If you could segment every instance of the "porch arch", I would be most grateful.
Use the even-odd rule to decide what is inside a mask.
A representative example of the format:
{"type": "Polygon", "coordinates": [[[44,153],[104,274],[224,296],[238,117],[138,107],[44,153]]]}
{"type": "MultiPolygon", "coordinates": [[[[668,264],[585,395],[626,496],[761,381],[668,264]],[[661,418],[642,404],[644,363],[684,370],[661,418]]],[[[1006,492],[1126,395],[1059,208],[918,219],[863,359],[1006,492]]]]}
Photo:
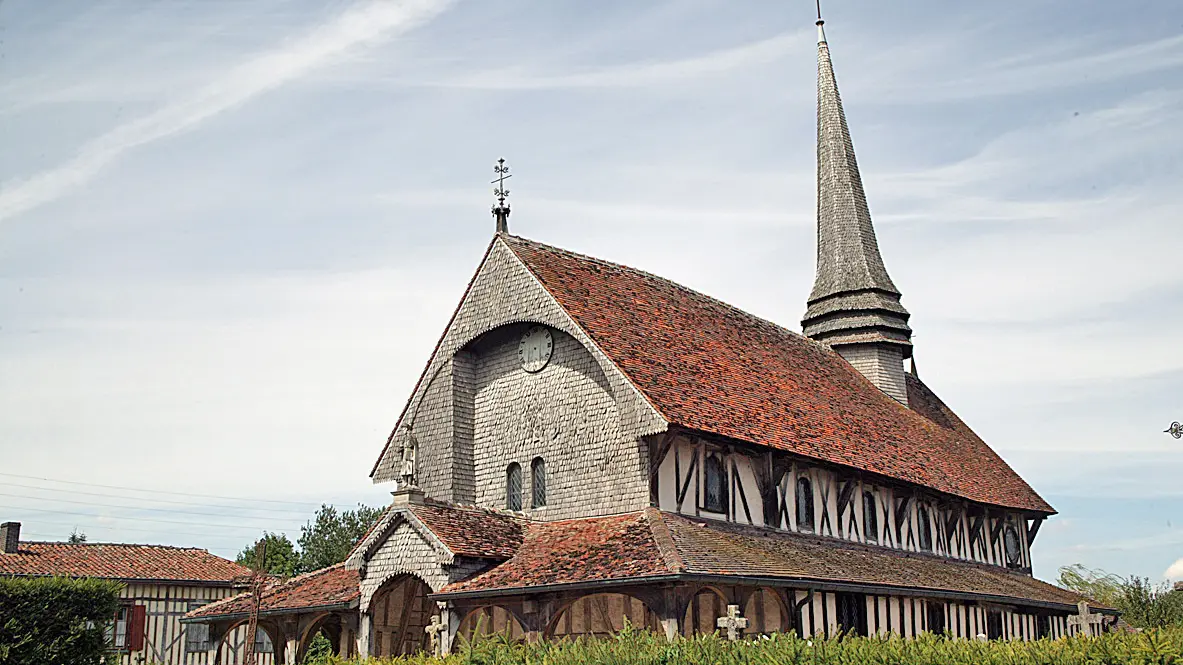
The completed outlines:
{"type": "Polygon", "coordinates": [[[729,600],[726,594],[719,588],[712,586],[704,586],[699,588],[691,598],[685,611],[682,622],[682,632],[684,637],[690,637],[714,633],[717,629],[716,619],[725,614],[729,600]]]}
{"type": "MultiPolygon", "coordinates": [[[[245,654],[248,620],[244,618],[229,625],[223,633],[219,636],[217,646],[213,653],[215,665],[238,662],[245,654]]],[[[270,662],[282,662],[283,636],[275,627],[264,621],[259,621],[256,631],[266,636],[271,648],[270,652],[259,653],[258,661],[262,664],[270,662]]]]}
{"type": "Polygon", "coordinates": [[[745,636],[771,635],[777,633],[789,633],[795,631],[795,614],[787,605],[784,593],[778,589],[767,587],[757,587],[749,592],[742,608],[742,616],[748,619],[748,625],[743,632],[745,636]]]}
{"type": "Polygon", "coordinates": [[[459,641],[470,641],[496,635],[502,635],[511,640],[520,640],[525,638],[526,633],[521,623],[512,611],[499,605],[484,605],[471,610],[462,618],[457,631],[459,641]]]}
{"type": "Polygon", "coordinates": [[[586,595],[569,601],[555,616],[546,630],[545,635],[548,639],[582,636],[607,637],[624,630],[626,620],[630,626],[661,633],[660,617],[640,598],[622,593],[611,592],[586,595]]]}
{"type": "Polygon", "coordinates": [[[429,649],[429,636],[425,630],[437,610],[436,604],[427,597],[432,591],[425,581],[413,574],[402,574],[393,577],[383,583],[371,598],[367,611],[371,621],[372,637],[370,647],[371,655],[375,657],[385,657],[414,654],[429,649]]]}
{"type": "Polygon", "coordinates": [[[324,612],[314,618],[300,633],[297,644],[297,657],[296,662],[300,663],[304,662],[310,645],[317,635],[323,633],[331,645],[331,654],[340,655],[341,640],[340,633],[344,628],[341,623],[340,617],[330,612],[324,612]]]}

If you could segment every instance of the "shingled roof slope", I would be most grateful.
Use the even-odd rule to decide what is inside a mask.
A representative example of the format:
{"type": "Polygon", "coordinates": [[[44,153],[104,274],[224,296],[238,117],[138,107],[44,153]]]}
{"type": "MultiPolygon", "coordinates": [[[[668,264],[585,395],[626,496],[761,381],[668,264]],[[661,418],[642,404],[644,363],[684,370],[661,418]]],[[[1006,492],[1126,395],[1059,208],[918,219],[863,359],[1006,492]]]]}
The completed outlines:
{"type": "Polygon", "coordinates": [[[1005,568],[813,536],[731,524],[710,520],[695,520],[650,508],[645,511],[609,517],[530,524],[529,532],[515,557],[473,578],[443,587],[441,594],[484,594],[511,592],[527,587],[570,585],[634,580],[640,582],[698,576],[739,576],[788,582],[854,584],[891,590],[904,589],[966,595],[976,598],[1026,602],[1070,608],[1081,599],[1079,595],[1005,568]]]}
{"type": "Polygon", "coordinates": [[[898,479],[978,502],[1052,514],[1055,510],[967,427],[945,427],[885,395],[831,349],[781,327],[665,279],[644,272],[513,236],[500,237],[581,327],[669,422],[686,428],[708,432],[898,479]]]}
{"type": "Polygon", "coordinates": [[[409,505],[408,510],[446,546],[454,555],[478,558],[509,559],[513,555],[523,541],[525,520],[493,510],[471,507],[458,507],[433,503],[409,505]]]}
{"type": "Polygon", "coordinates": [[[0,575],[91,577],[133,581],[192,582],[206,584],[229,584],[235,577],[250,574],[250,570],[233,562],[214,555],[203,549],[127,544],[37,542],[20,542],[16,553],[0,554],[0,575]]]}
{"type": "MultiPolygon", "coordinates": [[[[274,580],[263,589],[260,607],[260,614],[271,614],[289,611],[349,606],[360,597],[360,577],[358,571],[346,568],[344,563],[297,576],[286,581],[274,580]]],[[[252,594],[248,592],[206,605],[186,615],[185,620],[226,618],[249,614],[252,594]]]]}

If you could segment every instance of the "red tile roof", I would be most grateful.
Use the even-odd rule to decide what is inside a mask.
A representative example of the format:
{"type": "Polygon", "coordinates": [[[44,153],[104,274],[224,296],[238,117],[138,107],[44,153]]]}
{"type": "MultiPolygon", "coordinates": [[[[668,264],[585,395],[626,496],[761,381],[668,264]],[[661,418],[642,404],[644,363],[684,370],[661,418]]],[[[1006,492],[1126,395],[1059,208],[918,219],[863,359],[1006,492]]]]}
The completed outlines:
{"type": "Polygon", "coordinates": [[[131,544],[20,542],[17,553],[7,554],[0,553],[0,575],[92,577],[134,581],[193,582],[205,584],[229,584],[235,577],[250,574],[250,570],[235,563],[211,554],[203,549],[131,544]]]}
{"type": "Polygon", "coordinates": [[[617,516],[530,523],[521,547],[510,560],[464,581],[445,587],[443,593],[453,592],[511,588],[667,575],[671,572],[665,564],[662,553],[654,540],[644,512],[617,516]]]}
{"type": "MultiPolygon", "coordinates": [[[[260,609],[261,614],[267,614],[351,606],[360,598],[360,580],[358,571],[346,568],[342,563],[327,568],[298,576],[286,581],[275,580],[264,589],[260,609]]],[[[252,595],[248,592],[201,607],[186,615],[186,619],[204,619],[208,620],[241,616],[249,613],[252,595]]]]}
{"type": "Polygon", "coordinates": [[[885,395],[832,350],[800,335],[670,281],[637,270],[516,237],[503,237],[505,242],[590,337],[671,424],[871,472],[979,502],[1046,513],[1055,512],[1036,492],[916,380],[908,388],[922,392],[920,409],[910,410],[885,395]],[[954,427],[932,417],[939,412],[952,417],[954,427]]]}
{"type": "Polygon", "coordinates": [[[465,593],[480,595],[511,592],[527,587],[635,580],[643,584],[647,578],[677,579],[698,576],[731,576],[807,584],[852,583],[885,590],[908,589],[968,595],[980,598],[1056,605],[1068,610],[1081,596],[1017,572],[997,567],[812,536],[705,520],[694,520],[652,509],[642,512],[609,517],[531,524],[521,548],[513,558],[483,573],[441,589],[443,595],[465,593]]]}
{"type": "Polygon", "coordinates": [[[509,559],[522,543],[525,520],[492,510],[427,503],[423,505],[410,505],[409,510],[455,555],[478,558],[509,559]]]}

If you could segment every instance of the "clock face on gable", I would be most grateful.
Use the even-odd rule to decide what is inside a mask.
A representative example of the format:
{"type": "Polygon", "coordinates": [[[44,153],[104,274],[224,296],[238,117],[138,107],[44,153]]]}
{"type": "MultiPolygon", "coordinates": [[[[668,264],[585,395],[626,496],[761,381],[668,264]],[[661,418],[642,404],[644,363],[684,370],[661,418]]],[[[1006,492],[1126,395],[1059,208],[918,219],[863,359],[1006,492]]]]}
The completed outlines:
{"type": "Polygon", "coordinates": [[[539,325],[533,325],[523,334],[518,347],[518,354],[521,365],[527,372],[534,373],[539,372],[547,366],[553,354],[553,347],[554,343],[553,336],[549,328],[539,325]]]}

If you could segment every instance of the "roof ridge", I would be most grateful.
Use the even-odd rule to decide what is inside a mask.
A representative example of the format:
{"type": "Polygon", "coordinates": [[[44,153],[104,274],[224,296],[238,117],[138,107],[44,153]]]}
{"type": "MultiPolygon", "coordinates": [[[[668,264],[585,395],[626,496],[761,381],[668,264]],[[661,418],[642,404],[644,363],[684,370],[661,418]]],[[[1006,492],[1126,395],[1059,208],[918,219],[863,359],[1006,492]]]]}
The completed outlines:
{"type": "Polygon", "coordinates": [[[663,283],[682,291],[719,305],[756,322],[769,326],[794,338],[816,345],[819,349],[830,351],[828,347],[812,340],[800,333],[738,307],[720,299],[687,286],[666,277],[624,264],[610,261],[564,248],[520,236],[504,236],[507,240],[524,242],[546,250],[563,253],[575,258],[610,267],[625,270],[663,283]]]}
{"type": "MultiPolygon", "coordinates": [[[[57,545],[73,547],[98,546],[115,547],[140,548],[146,547],[182,551],[192,551],[210,553],[208,549],[194,546],[184,546],[164,545],[145,543],[125,543],[103,542],[81,542],[75,543],[64,541],[20,540],[20,544],[27,545],[57,545]]],[[[217,555],[212,555],[220,558],[224,558],[217,555]]]]}

